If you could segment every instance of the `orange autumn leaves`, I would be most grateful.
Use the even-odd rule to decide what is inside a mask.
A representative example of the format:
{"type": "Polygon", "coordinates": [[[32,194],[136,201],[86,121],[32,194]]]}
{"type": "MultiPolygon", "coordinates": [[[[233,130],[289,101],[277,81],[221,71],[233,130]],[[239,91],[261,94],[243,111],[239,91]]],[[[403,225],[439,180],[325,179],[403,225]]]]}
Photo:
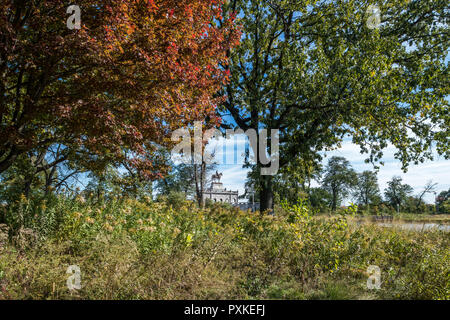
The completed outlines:
{"type": "Polygon", "coordinates": [[[5,80],[9,87],[16,89],[7,92],[2,102],[2,131],[9,130],[10,134],[1,133],[6,152],[44,147],[53,143],[62,143],[69,147],[86,150],[100,156],[106,155],[117,160],[126,160],[146,168],[150,176],[158,171],[148,154],[154,144],[166,144],[171,131],[198,120],[211,119],[211,123],[218,123],[214,110],[222,98],[216,94],[229,77],[227,69],[227,52],[238,44],[240,35],[233,18],[223,18],[221,10],[222,1],[212,0],[84,0],[77,3],[81,9],[81,30],[66,30],[65,25],[65,6],[60,0],[50,0],[37,4],[21,4],[10,1],[0,6],[0,11],[11,15],[5,28],[0,28],[5,44],[0,50],[3,55],[8,57],[5,80]],[[24,78],[31,83],[30,90],[17,90],[24,78]],[[16,16],[24,18],[23,25],[13,23],[16,16]],[[17,149],[18,136],[27,142],[17,149]],[[124,150],[133,155],[134,159],[125,159],[124,150]],[[216,23],[218,16],[221,20],[220,28],[216,23]],[[9,141],[7,137],[17,137],[9,141]]]}

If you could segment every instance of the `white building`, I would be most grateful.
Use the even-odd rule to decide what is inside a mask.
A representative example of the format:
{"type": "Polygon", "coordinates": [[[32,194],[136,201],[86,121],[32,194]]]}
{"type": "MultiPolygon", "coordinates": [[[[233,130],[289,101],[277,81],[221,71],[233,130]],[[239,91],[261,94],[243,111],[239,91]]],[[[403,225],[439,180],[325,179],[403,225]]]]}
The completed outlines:
{"type": "Polygon", "coordinates": [[[212,175],[212,181],[210,187],[203,192],[203,199],[204,203],[208,199],[213,202],[222,202],[229,203],[235,206],[239,205],[238,204],[238,191],[227,190],[220,181],[222,173],[215,172],[217,173],[212,175]]]}

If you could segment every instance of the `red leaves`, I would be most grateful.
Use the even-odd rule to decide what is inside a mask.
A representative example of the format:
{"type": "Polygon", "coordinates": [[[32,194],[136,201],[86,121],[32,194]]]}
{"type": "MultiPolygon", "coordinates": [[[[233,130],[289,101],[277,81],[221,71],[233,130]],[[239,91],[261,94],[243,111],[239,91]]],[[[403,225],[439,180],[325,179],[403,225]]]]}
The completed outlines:
{"type": "Polygon", "coordinates": [[[151,11],[157,10],[158,8],[158,7],[154,2],[154,0],[148,0],[148,6],[151,11]]]}
{"type": "MultiPolygon", "coordinates": [[[[0,18],[0,55],[8,57],[9,69],[5,71],[6,88],[14,88],[18,81],[18,73],[23,72],[23,78],[30,82],[30,92],[11,90],[5,93],[5,101],[10,113],[14,115],[15,101],[22,101],[17,118],[10,120],[0,131],[1,145],[14,145],[15,141],[3,130],[20,124],[26,128],[25,132],[32,148],[48,143],[78,144],[94,152],[129,150],[140,154],[146,150],[143,145],[151,141],[158,144],[165,144],[171,131],[194,121],[210,118],[215,122],[215,107],[222,99],[216,95],[223,83],[229,79],[229,73],[219,66],[227,64],[227,51],[239,40],[239,35],[232,21],[225,22],[222,29],[209,23],[221,13],[221,1],[211,0],[150,0],[146,1],[128,0],[83,0],[82,20],[83,28],[77,32],[68,32],[65,23],[65,9],[59,0],[42,1],[26,22],[26,28],[16,28],[7,20],[0,18]],[[25,105],[26,101],[33,101],[32,105],[25,105]],[[44,12],[56,12],[49,16],[44,12]],[[48,138],[49,132],[53,139],[48,138]]],[[[14,4],[0,4],[0,13],[15,12],[14,4]]]]}

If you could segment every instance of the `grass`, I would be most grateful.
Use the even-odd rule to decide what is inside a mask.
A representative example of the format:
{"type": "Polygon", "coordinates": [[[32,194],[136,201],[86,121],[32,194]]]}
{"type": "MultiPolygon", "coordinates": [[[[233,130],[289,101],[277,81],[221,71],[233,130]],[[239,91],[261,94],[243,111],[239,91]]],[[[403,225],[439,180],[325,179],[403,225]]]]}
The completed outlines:
{"type": "Polygon", "coordinates": [[[448,233],[436,230],[418,233],[379,227],[375,225],[356,225],[353,216],[340,215],[323,218],[312,217],[305,206],[284,206],[274,217],[217,206],[201,209],[191,202],[172,203],[168,201],[157,202],[122,199],[96,204],[61,198],[37,207],[23,202],[4,210],[3,214],[9,226],[7,241],[0,244],[0,299],[430,299],[450,299],[450,257],[448,233]],[[81,290],[71,292],[67,286],[67,268],[71,265],[79,265],[81,272],[81,290]],[[380,266],[382,286],[380,290],[369,290],[366,285],[368,265],[380,266]],[[24,225],[16,225],[16,221],[25,221],[24,225]]]}

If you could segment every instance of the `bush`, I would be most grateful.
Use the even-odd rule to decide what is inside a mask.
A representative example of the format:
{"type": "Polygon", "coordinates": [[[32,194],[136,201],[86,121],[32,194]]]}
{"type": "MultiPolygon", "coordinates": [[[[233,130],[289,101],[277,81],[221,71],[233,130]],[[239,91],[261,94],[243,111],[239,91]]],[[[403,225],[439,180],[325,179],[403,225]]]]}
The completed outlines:
{"type": "MultiPolygon", "coordinates": [[[[263,215],[217,205],[202,209],[190,202],[174,196],[158,202],[112,199],[103,204],[92,204],[73,199],[60,198],[39,208],[17,204],[17,210],[38,213],[27,224],[38,237],[38,244],[30,246],[0,245],[0,299],[212,299],[327,299],[394,298],[449,299],[449,235],[442,231],[410,232],[354,223],[355,206],[336,216],[314,216],[303,201],[293,206],[284,203],[278,215],[263,215]],[[82,273],[82,290],[69,292],[66,285],[68,265],[79,265],[82,273]],[[382,271],[382,290],[373,292],[366,289],[368,265],[378,265],[382,271]]],[[[10,207],[8,215],[14,213],[10,207]]]]}
{"type": "Polygon", "coordinates": [[[186,194],[182,192],[175,192],[173,191],[169,193],[167,197],[167,203],[173,207],[174,209],[178,209],[182,207],[185,204],[186,200],[186,194]]]}

